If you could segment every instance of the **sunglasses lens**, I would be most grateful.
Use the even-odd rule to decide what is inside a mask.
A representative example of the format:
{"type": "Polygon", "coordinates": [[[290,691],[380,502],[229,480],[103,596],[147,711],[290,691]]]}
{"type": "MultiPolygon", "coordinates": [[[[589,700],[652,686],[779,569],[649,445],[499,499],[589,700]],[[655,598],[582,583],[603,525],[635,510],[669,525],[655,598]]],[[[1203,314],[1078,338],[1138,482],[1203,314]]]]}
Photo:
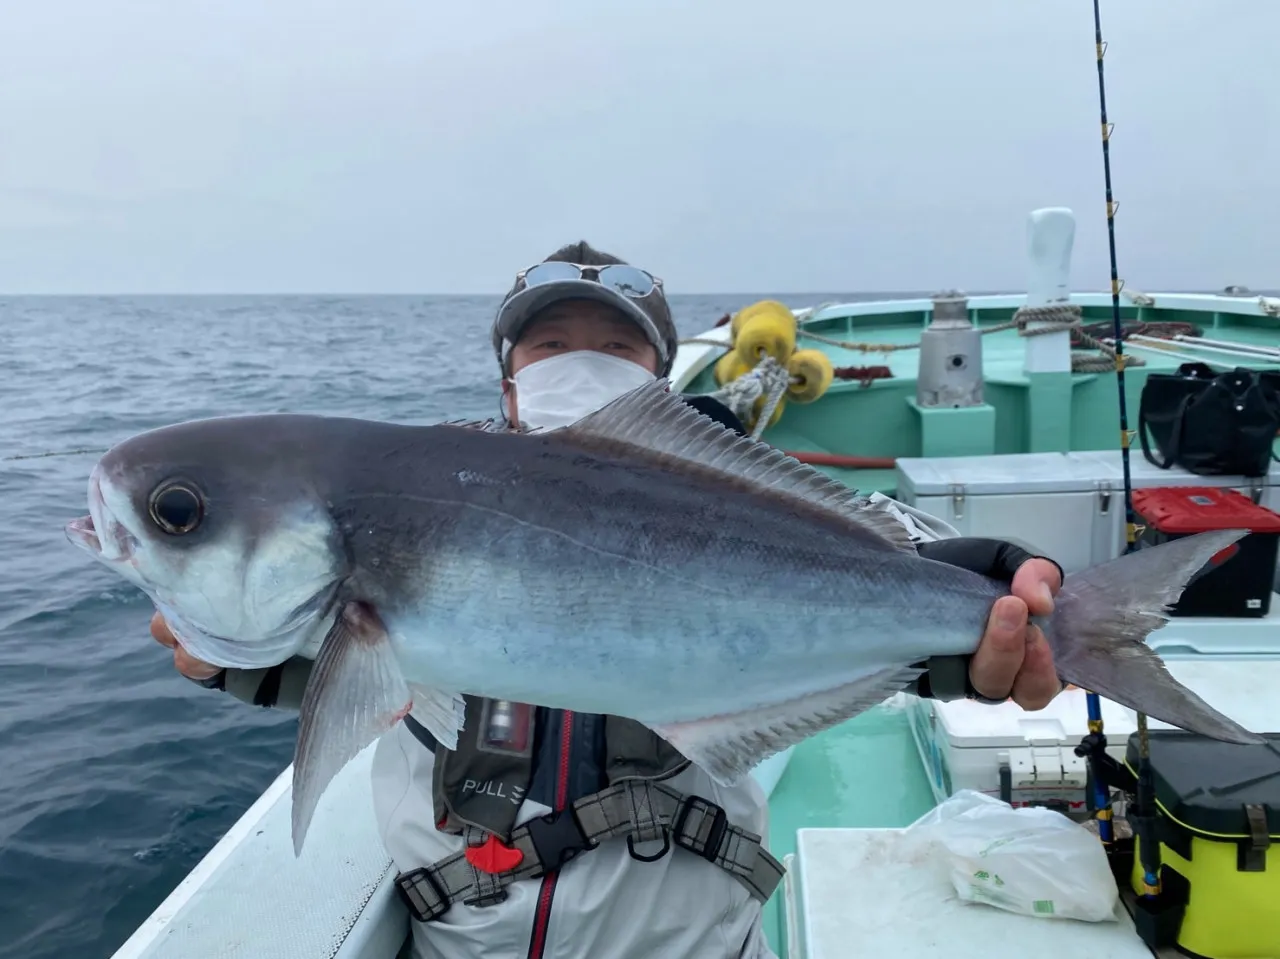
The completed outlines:
{"type": "MultiPolygon", "coordinates": [[[[643,298],[655,290],[655,282],[646,272],[628,265],[607,265],[598,271],[598,282],[626,296],[633,298],[643,298]]],[[[528,270],[525,275],[525,287],[532,287],[552,282],[584,278],[584,270],[575,264],[553,261],[539,264],[528,270]]],[[[589,267],[585,269],[587,279],[595,280],[596,269],[589,267]]]]}
{"type": "Polygon", "coordinates": [[[645,272],[629,265],[610,265],[601,270],[599,280],[603,285],[608,286],[629,297],[638,298],[646,296],[654,290],[655,284],[652,278],[645,272]]]}
{"type": "Polygon", "coordinates": [[[581,275],[577,266],[569,263],[553,261],[539,264],[528,270],[525,275],[525,287],[531,287],[551,282],[575,279],[579,279],[581,275]]]}

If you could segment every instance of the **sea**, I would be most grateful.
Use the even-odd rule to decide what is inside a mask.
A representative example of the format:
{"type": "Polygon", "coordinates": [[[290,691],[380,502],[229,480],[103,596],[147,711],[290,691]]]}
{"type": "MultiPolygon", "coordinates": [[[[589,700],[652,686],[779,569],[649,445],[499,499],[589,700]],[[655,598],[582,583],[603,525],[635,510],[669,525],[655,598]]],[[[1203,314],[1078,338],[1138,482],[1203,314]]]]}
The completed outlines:
{"type": "MultiPolygon", "coordinates": [[[[174,671],[171,653],[149,637],[151,605],[141,593],[90,560],[65,539],[64,524],[87,511],[86,480],[99,452],[139,431],[193,418],[249,412],[313,412],[413,423],[498,415],[499,373],[488,335],[497,296],[150,296],[146,297],[0,297],[0,959],[106,959],[120,946],[291,761],[297,714],[257,708],[193,684],[174,671]]],[[[672,308],[682,335],[695,336],[728,312],[772,294],[672,296],[672,308]]],[[[869,294],[776,295],[793,308],[877,296],[869,294]]]]}

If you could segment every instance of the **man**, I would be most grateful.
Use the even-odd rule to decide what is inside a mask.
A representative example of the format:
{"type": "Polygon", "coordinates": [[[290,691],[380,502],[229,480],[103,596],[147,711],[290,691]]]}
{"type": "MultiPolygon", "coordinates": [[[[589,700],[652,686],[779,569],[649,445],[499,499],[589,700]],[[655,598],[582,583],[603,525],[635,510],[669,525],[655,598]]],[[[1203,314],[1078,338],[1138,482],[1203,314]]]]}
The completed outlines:
{"type": "MultiPolygon", "coordinates": [[[[770,957],[761,926],[761,910],[781,875],[776,862],[760,846],[767,832],[767,800],[753,778],[727,790],[641,725],[617,717],[585,715],[467,697],[467,722],[456,751],[442,750],[412,714],[378,741],[372,771],[375,810],[384,843],[400,871],[403,901],[419,921],[411,923],[415,957],[508,959],[669,957],[770,957]]],[[[672,369],[678,338],[659,280],[581,242],[520,273],[499,311],[493,329],[507,421],[532,428],[562,426],[672,369]]],[[[1012,580],[1015,596],[999,601],[976,655],[932,660],[916,692],[941,698],[1013,699],[1030,710],[1044,707],[1061,689],[1045,639],[1027,623],[1027,612],[1048,613],[1062,577],[1056,564],[995,540],[936,539],[924,517],[881,497],[877,505],[892,510],[919,535],[922,554],[1012,580]]],[[[219,671],[186,655],[158,615],[151,624],[154,638],[174,649],[175,666],[186,676],[257,705],[298,707],[311,663],[299,658],[269,670],[219,671]]],[[[742,433],[734,414],[706,398],[689,398],[690,404],[742,433]]]]}

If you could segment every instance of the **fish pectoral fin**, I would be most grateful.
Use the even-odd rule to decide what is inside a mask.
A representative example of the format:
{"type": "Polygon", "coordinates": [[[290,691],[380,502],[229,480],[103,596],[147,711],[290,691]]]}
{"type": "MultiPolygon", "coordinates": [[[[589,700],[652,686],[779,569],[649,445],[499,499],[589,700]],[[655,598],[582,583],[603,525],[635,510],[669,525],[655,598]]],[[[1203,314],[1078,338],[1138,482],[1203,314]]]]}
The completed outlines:
{"type": "Polygon", "coordinates": [[[915,667],[896,666],[878,671],[846,685],[747,712],[717,716],[693,722],[650,726],[652,730],[722,786],[734,786],[759,763],[810,736],[847,720],[879,704],[917,679],[925,670],[915,667]]]}
{"type": "Polygon", "coordinates": [[[320,798],[334,776],[363,749],[407,714],[413,704],[409,689],[395,657],[382,620],[371,606],[351,601],[342,607],[324,640],[303,694],[293,770],[292,831],[295,855],[299,854],[308,828],[320,798]]]}
{"type": "Polygon", "coordinates": [[[892,514],[875,506],[856,490],[764,442],[742,436],[701,413],[668,390],[668,381],[660,378],[635,389],[568,426],[555,431],[575,442],[590,446],[593,439],[625,443],[665,457],[678,459],[740,479],[758,488],[805,502],[839,517],[864,543],[887,551],[916,552],[910,530],[892,514]]]}

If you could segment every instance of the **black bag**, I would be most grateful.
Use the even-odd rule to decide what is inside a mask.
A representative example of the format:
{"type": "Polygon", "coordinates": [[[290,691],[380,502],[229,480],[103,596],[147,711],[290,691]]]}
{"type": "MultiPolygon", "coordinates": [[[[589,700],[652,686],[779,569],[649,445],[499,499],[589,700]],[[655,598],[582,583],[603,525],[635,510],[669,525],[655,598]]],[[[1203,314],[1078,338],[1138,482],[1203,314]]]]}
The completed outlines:
{"type": "Polygon", "coordinates": [[[1138,432],[1145,458],[1161,470],[1176,466],[1198,475],[1238,475],[1254,477],[1266,475],[1274,455],[1273,446],[1280,428],[1280,373],[1263,372],[1241,367],[1218,374],[1204,363],[1183,363],[1175,373],[1150,373],[1141,393],[1138,432]],[[1153,454],[1148,438],[1148,430],[1162,461],[1153,454]]]}

